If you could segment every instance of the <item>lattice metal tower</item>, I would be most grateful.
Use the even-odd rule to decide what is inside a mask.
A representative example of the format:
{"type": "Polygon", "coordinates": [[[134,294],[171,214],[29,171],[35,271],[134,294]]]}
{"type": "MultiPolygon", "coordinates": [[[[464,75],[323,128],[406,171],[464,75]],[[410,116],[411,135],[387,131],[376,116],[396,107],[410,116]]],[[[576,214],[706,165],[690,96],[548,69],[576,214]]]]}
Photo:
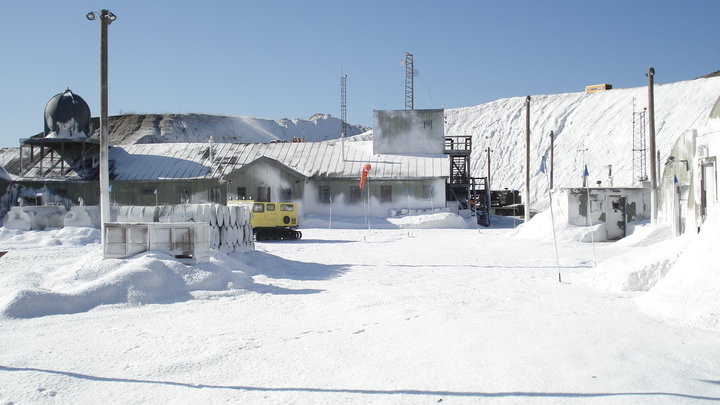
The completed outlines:
{"type": "Polygon", "coordinates": [[[647,165],[646,156],[647,152],[646,139],[646,107],[641,111],[635,111],[635,101],[633,97],[633,183],[640,183],[648,180],[647,173],[647,165]]]}
{"type": "Polygon", "coordinates": [[[346,100],[347,92],[347,76],[341,72],[341,133],[341,137],[344,138],[347,136],[347,130],[348,126],[347,121],[347,104],[346,100]]]}
{"type": "Polygon", "coordinates": [[[405,57],[405,66],[406,70],[405,79],[405,109],[414,109],[414,69],[413,54],[406,52],[405,57]]]}

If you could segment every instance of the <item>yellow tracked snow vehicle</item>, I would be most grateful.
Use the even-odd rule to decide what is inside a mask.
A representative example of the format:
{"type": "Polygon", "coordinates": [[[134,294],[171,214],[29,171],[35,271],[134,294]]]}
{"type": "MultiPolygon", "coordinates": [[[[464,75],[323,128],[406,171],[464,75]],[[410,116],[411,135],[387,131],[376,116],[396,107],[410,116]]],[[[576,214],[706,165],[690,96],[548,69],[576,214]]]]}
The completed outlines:
{"type": "Polygon", "coordinates": [[[256,202],[252,200],[242,200],[232,199],[227,202],[228,205],[239,205],[247,207],[250,213],[250,223],[256,240],[296,240],[302,238],[302,233],[296,230],[299,224],[298,219],[298,215],[297,204],[289,202],[256,202]]]}

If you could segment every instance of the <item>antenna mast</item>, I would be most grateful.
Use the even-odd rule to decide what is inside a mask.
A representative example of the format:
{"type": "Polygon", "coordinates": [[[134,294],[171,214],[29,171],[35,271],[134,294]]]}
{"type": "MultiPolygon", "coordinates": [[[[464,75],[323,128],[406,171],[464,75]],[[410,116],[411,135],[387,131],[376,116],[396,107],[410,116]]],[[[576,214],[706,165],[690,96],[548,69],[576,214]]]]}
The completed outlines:
{"type": "Polygon", "coordinates": [[[347,104],[346,100],[347,92],[347,76],[341,71],[341,101],[340,105],[341,111],[341,137],[344,138],[347,136],[347,126],[348,128],[347,119],[347,104]]]}
{"type": "Polygon", "coordinates": [[[341,142],[342,156],[343,162],[345,159],[344,140],[347,135],[347,130],[348,126],[347,121],[347,104],[346,100],[347,92],[347,75],[345,75],[342,68],[341,69],[341,128],[341,142]]]}
{"type": "Polygon", "coordinates": [[[639,111],[635,111],[635,98],[633,98],[633,176],[634,174],[633,182],[643,184],[641,183],[648,180],[647,173],[646,152],[647,154],[646,139],[646,109],[639,111]]]}
{"type": "Polygon", "coordinates": [[[405,81],[405,109],[414,109],[414,69],[413,54],[406,52],[405,57],[405,66],[406,70],[405,81]]]}

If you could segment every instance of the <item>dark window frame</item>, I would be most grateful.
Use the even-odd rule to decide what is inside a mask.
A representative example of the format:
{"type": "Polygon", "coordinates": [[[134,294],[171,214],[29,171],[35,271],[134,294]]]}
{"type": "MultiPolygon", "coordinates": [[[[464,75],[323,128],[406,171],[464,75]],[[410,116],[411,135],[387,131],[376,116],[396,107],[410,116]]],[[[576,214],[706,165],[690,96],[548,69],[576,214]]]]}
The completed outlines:
{"type": "Polygon", "coordinates": [[[330,185],[320,185],[318,188],[318,199],[319,203],[325,204],[329,204],[331,201],[330,185]]]}
{"type": "Polygon", "coordinates": [[[381,185],[380,188],[380,201],[381,203],[388,202],[392,202],[392,185],[381,185]]]}

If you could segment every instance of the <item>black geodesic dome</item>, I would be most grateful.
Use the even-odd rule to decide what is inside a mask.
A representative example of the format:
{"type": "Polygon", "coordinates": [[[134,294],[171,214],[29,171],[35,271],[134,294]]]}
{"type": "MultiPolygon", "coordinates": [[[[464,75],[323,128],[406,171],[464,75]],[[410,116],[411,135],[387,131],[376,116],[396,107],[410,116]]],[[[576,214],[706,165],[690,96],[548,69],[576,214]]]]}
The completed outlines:
{"type": "Polygon", "coordinates": [[[53,134],[54,137],[87,137],[90,132],[90,122],[91,114],[88,104],[79,96],[73,93],[68,88],[65,92],[57,94],[50,99],[46,105],[44,115],[44,135],[47,136],[53,134]]]}

